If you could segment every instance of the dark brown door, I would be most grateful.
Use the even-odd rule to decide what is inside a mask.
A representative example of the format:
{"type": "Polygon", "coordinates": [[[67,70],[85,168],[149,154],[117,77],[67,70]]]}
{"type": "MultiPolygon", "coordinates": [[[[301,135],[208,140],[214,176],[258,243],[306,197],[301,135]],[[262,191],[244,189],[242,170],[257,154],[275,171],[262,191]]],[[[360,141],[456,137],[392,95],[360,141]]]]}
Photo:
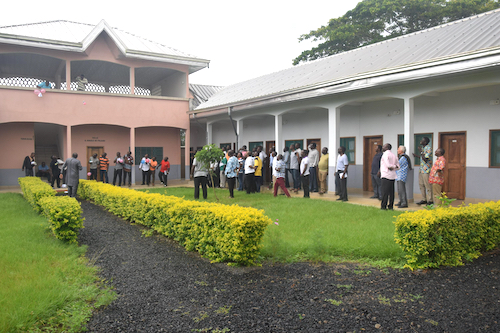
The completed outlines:
{"type": "Polygon", "coordinates": [[[373,191],[373,188],[371,178],[371,166],[373,158],[376,154],[376,150],[378,145],[383,145],[383,136],[374,136],[368,137],[364,136],[363,159],[363,191],[373,191]]]}
{"type": "MultiPolygon", "coordinates": [[[[90,172],[90,162],[89,164],[90,157],[94,155],[96,153],[99,158],[104,152],[104,147],[87,147],[87,162],[86,160],[87,168],[87,172],[90,172]]],[[[101,181],[100,177],[100,173],[98,170],[97,175],[98,181],[101,181]]],[[[91,178],[88,175],[87,174],[87,180],[91,178]]],[[[98,169],[99,171],[99,166],[98,169]]]]}
{"type": "Polygon", "coordinates": [[[465,199],[465,178],[466,167],[465,169],[466,161],[466,132],[456,132],[454,133],[440,133],[440,145],[445,151],[444,156],[446,160],[446,165],[444,171],[444,179],[443,190],[449,198],[453,198],[461,200],[465,199]]]}
{"type": "Polygon", "coordinates": [[[263,161],[263,175],[265,172],[265,179],[266,183],[270,183],[272,180],[271,169],[269,166],[270,156],[270,152],[272,148],[275,148],[275,142],[274,140],[272,141],[266,141],[266,148],[265,146],[267,157],[265,161],[263,161]]]}

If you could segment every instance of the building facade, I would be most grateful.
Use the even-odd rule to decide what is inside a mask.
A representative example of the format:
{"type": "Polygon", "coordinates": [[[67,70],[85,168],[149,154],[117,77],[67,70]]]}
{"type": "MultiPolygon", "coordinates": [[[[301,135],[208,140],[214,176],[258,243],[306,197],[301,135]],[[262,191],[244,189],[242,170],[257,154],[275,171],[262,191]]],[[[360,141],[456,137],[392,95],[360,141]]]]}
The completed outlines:
{"type": "MultiPolygon", "coordinates": [[[[471,198],[500,200],[500,33],[500,10],[495,10],[451,23],[342,53],[227,87],[191,112],[191,145],[196,147],[208,142],[218,145],[249,146],[261,145],[267,149],[274,147],[280,152],[291,143],[298,142],[304,147],[315,141],[320,148],[326,146],[330,149],[329,174],[335,173],[337,147],[346,146],[349,160],[348,187],[371,191],[370,166],[377,144],[391,143],[395,154],[398,145],[404,145],[411,156],[423,136],[430,137],[433,152],[439,147],[445,148],[447,163],[443,190],[450,197],[460,199],[471,198]]],[[[409,197],[418,192],[418,159],[412,157],[412,162],[417,165],[408,178],[409,197]]],[[[329,177],[329,191],[333,191],[335,186],[333,177],[329,177]]]]}
{"type": "MultiPolygon", "coordinates": [[[[25,176],[21,169],[24,157],[34,152],[37,163],[50,162],[50,155],[56,155],[64,160],[76,152],[84,165],[79,178],[87,178],[89,156],[106,152],[110,161],[110,177],[113,173],[114,159],[118,151],[123,155],[130,150],[137,164],[145,153],[162,158],[167,155],[171,164],[170,179],[181,179],[189,168],[189,155],[184,153],[181,143],[190,146],[189,93],[189,75],[208,66],[209,60],[200,59],[111,27],[103,20],[97,26],[65,21],[49,22],[6,27],[0,27],[0,133],[1,151],[6,160],[0,167],[0,186],[16,186],[18,177],[25,176]],[[50,88],[40,95],[34,91],[38,83],[49,81],[50,88]],[[82,73],[87,80],[83,91],[79,90],[77,79],[82,73]]],[[[138,166],[134,166],[133,179],[140,174],[138,166]]]]}

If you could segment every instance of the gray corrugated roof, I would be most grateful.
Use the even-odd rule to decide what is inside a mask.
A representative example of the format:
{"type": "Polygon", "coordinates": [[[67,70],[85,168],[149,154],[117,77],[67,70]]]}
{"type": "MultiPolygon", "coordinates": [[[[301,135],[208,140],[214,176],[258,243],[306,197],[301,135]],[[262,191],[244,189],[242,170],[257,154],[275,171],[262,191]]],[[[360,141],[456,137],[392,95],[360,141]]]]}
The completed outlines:
{"type": "Polygon", "coordinates": [[[498,48],[500,44],[500,9],[492,11],[418,32],[370,45],[263,76],[229,86],[213,96],[206,102],[199,106],[197,110],[213,108],[250,100],[258,99],[277,94],[291,92],[297,90],[354,78],[364,74],[379,75],[381,71],[406,67],[463,55],[490,48],[498,48]]]}
{"type": "Polygon", "coordinates": [[[73,47],[75,51],[79,51],[79,47],[86,48],[86,42],[92,42],[95,37],[102,31],[108,28],[112,31],[112,37],[124,51],[134,53],[135,57],[157,58],[156,60],[163,58],[175,59],[179,62],[183,61],[187,64],[199,67],[206,67],[208,60],[200,59],[188,54],[172,48],[129,33],[119,29],[110,27],[104,20],[96,25],[87,24],[62,20],[53,21],[0,27],[0,41],[9,43],[35,46],[56,48],[61,47],[73,47]]]}
{"type": "Polygon", "coordinates": [[[195,84],[191,84],[190,83],[189,88],[193,95],[195,106],[197,106],[202,103],[205,102],[212,96],[216,93],[224,88],[223,86],[203,85],[195,84]]]}

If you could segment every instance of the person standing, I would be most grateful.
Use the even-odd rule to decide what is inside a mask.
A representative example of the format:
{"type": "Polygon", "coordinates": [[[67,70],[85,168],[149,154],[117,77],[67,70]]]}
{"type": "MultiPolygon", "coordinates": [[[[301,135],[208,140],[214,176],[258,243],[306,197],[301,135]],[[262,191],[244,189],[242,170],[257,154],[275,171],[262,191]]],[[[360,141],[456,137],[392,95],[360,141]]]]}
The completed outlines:
{"type": "Polygon", "coordinates": [[[276,174],[276,178],[273,190],[274,190],[274,197],[277,197],[278,187],[280,187],[287,197],[291,197],[285,185],[285,178],[286,166],[284,161],[283,160],[283,155],[279,154],[275,159],[276,159],[276,164],[275,162],[276,170],[275,168],[276,174]]]}
{"type": "Polygon", "coordinates": [[[254,176],[255,188],[257,193],[260,193],[260,191],[262,183],[262,177],[263,163],[259,156],[259,155],[256,151],[254,154],[253,152],[254,158],[254,163],[255,171],[254,176]]]}
{"type": "Polygon", "coordinates": [[[23,162],[22,169],[22,171],[25,171],[25,176],[33,176],[34,174],[33,170],[36,165],[35,158],[35,154],[34,152],[27,156],[26,156],[23,162]]]}
{"type": "Polygon", "coordinates": [[[437,158],[432,167],[429,176],[429,182],[432,186],[432,192],[436,199],[436,203],[440,202],[439,196],[440,198],[442,195],[442,187],[444,183],[444,170],[446,166],[446,161],[444,157],[445,150],[443,148],[439,148],[435,151],[435,155],[437,158]]]}
{"type": "Polygon", "coordinates": [[[345,153],[346,148],[342,146],[338,148],[338,153],[336,169],[336,179],[340,189],[336,189],[336,193],[338,190],[339,196],[338,201],[348,201],[347,188],[347,180],[348,168],[349,164],[347,156],[345,153]]]}
{"type": "Polygon", "coordinates": [[[155,186],[155,180],[156,170],[158,167],[158,163],[155,156],[153,156],[150,162],[150,170],[149,174],[150,178],[150,184],[152,184],[152,186],[155,186]]]}
{"type": "Polygon", "coordinates": [[[381,171],[381,181],[382,195],[381,210],[393,210],[394,200],[394,188],[396,176],[396,171],[399,167],[399,163],[396,156],[391,151],[393,145],[387,143],[382,147],[383,154],[381,160],[380,173],[381,171]]]}
{"type": "Polygon", "coordinates": [[[90,175],[90,180],[97,180],[97,170],[99,163],[99,159],[97,153],[96,153],[90,157],[89,162],[91,177],[90,175]]]}
{"type": "Polygon", "coordinates": [[[303,192],[303,196],[304,198],[308,198],[310,197],[309,192],[309,178],[310,172],[308,164],[309,164],[308,155],[308,151],[306,150],[302,150],[301,152],[300,173],[301,180],[304,193],[303,192]]]}
{"type": "Polygon", "coordinates": [[[266,176],[266,172],[264,172],[264,165],[266,165],[268,155],[267,157],[267,155],[262,146],[258,146],[257,149],[257,153],[261,162],[262,162],[261,181],[261,186],[263,185],[264,181],[267,181],[267,179],[265,179],[266,176]]]}
{"type": "Polygon", "coordinates": [[[145,154],[140,163],[139,168],[142,172],[142,185],[146,185],[146,183],[149,187],[149,178],[150,166],[150,162],[149,155],[147,154],[145,154]]]}
{"type": "Polygon", "coordinates": [[[107,153],[104,152],[100,158],[99,157],[100,176],[103,183],[109,183],[108,176],[109,160],[107,157],[107,153]]]}
{"type": "Polygon", "coordinates": [[[219,165],[220,183],[220,188],[225,188],[226,182],[226,175],[225,170],[227,163],[226,151],[224,150],[223,152],[225,153],[219,165]]]}
{"type": "Polygon", "coordinates": [[[319,153],[317,149],[316,148],[316,143],[311,143],[309,146],[309,154],[308,154],[310,174],[310,183],[309,188],[310,192],[318,192],[318,186],[317,167],[319,160],[319,153]]]}
{"type": "Polygon", "coordinates": [[[283,160],[285,164],[285,185],[288,189],[290,186],[289,180],[290,162],[290,154],[289,147],[285,146],[283,150],[283,160]]]}
{"type": "Polygon", "coordinates": [[[244,160],[242,152],[239,152],[237,155],[238,163],[239,167],[238,168],[238,183],[239,181],[238,191],[243,191],[244,187],[244,170],[245,160],[244,160]]]}
{"type": "Polygon", "coordinates": [[[134,159],[133,158],[130,151],[129,150],[125,156],[124,155],[123,175],[123,184],[125,185],[127,181],[127,176],[128,178],[128,185],[130,188],[131,184],[131,172],[134,159]]]}
{"type": "Polygon", "coordinates": [[[118,186],[121,186],[122,182],[122,178],[124,161],[122,157],[120,152],[117,152],[114,161],[115,165],[114,172],[113,181],[113,185],[116,185],[116,181],[117,177],[119,178],[119,182],[118,186]]]}
{"type": "Polygon", "coordinates": [[[372,198],[382,200],[381,182],[380,167],[380,162],[382,155],[382,146],[377,144],[376,153],[372,161],[371,168],[371,175],[372,185],[374,193],[370,198],[372,198]]]}
{"type": "Polygon", "coordinates": [[[161,182],[166,188],[167,184],[168,176],[170,169],[170,162],[168,161],[168,157],[166,156],[161,162],[160,174],[159,172],[161,182]]]}
{"type": "Polygon", "coordinates": [[[320,160],[318,164],[318,170],[319,176],[320,190],[319,194],[323,194],[327,192],[327,180],[329,163],[329,159],[328,148],[323,146],[322,153],[320,160]]]}
{"type": "Polygon", "coordinates": [[[418,148],[419,150],[420,156],[413,154],[414,157],[420,157],[419,180],[419,185],[422,196],[422,200],[419,202],[417,202],[417,205],[428,204],[432,204],[433,196],[432,187],[429,182],[429,176],[432,165],[432,150],[429,144],[430,140],[428,137],[423,137],[418,148]]]}
{"type": "Polygon", "coordinates": [[[403,146],[399,146],[397,151],[399,156],[400,156],[399,161],[399,168],[396,172],[396,181],[398,190],[399,202],[395,205],[401,208],[407,208],[408,206],[406,187],[406,183],[408,170],[412,169],[411,161],[408,155],[406,155],[406,148],[403,146]]]}
{"type": "Polygon", "coordinates": [[[88,80],[84,77],[84,74],[79,75],[81,76],[76,77],[77,85],[77,90],[80,91],[85,91],[86,89],[86,85],[88,84],[88,80]]]}
{"type": "Polygon", "coordinates": [[[56,156],[51,156],[50,168],[52,173],[52,177],[51,186],[54,187],[54,183],[57,182],[57,187],[60,188],[61,188],[61,179],[59,178],[61,173],[60,171],[59,164],[58,160],[56,156]]]}
{"type": "Polygon", "coordinates": [[[191,169],[191,176],[194,180],[194,199],[199,199],[199,188],[201,184],[203,194],[203,199],[207,199],[207,185],[208,169],[204,166],[203,166],[201,162],[197,161],[195,156],[191,169]]]}
{"type": "Polygon", "coordinates": [[[71,158],[66,160],[63,165],[63,170],[66,169],[66,184],[68,187],[68,196],[72,197],[76,196],[79,183],[79,171],[82,170],[82,166],[79,160],[77,159],[78,155],[77,153],[73,153],[71,158]]]}
{"type": "Polygon", "coordinates": [[[245,160],[245,166],[244,185],[246,190],[246,194],[255,193],[255,181],[254,176],[255,172],[254,159],[251,155],[250,152],[245,160]]]}
{"type": "Polygon", "coordinates": [[[300,170],[299,157],[294,145],[290,145],[290,169],[292,174],[293,184],[293,190],[296,194],[297,193],[300,187],[300,170]]]}
{"type": "Polygon", "coordinates": [[[239,165],[238,159],[234,155],[235,152],[233,150],[229,150],[227,154],[229,158],[225,169],[225,173],[227,180],[230,196],[228,197],[233,198],[234,198],[234,190],[238,173],[239,165]]]}

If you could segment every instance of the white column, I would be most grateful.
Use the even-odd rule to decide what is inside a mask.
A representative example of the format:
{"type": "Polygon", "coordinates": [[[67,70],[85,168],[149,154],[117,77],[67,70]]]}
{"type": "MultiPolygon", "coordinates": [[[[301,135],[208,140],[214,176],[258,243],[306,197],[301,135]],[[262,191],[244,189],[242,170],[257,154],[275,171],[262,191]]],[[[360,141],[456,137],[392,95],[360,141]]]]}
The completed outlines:
{"type": "Polygon", "coordinates": [[[207,123],[207,143],[205,144],[213,144],[212,139],[212,123],[207,123]]]}
{"type": "Polygon", "coordinates": [[[134,162],[132,166],[131,173],[131,181],[134,186],[135,184],[137,167],[136,169],[135,164],[135,159],[140,158],[139,156],[135,156],[135,128],[130,128],[130,133],[129,144],[131,153],[134,158],[134,162]]]}
{"type": "Polygon", "coordinates": [[[236,144],[236,148],[235,152],[238,152],[239,148],[241,148],[242,144],[241,145],[242,140],[241,135],[242,137],[243,120],[239,119],[240,120],[236,120],[236,128],[238,136],[238,138],[236,144]]]}
{"type": "Polygon", "coordinates": [[[130,74],[130,94],[133,95],[135,94],[135,68],[131,67],[129,72],[130,74]]]}
{"type": "Polygon", "coordinates": [[[336,191],[335,184],[335,178],[334,174],[336,170],[337,156],[337,151],[340,144],[340,106],[333,106],[328,108],[328,121],[329,137],[328,141],[329,155],[329,166],[328,187],[328,191],[332,192],[336,191]]]}
{"type": "MultiPolygon", "coordinates": [[[[414,102],[413,98],[406,97],[404,100],[404,145],[407,151],[407,155],[409,156],[412,161],[412,165],[414,165],[413,151],[414,143],[414,102]]],[[[413,202],[414,184],[414,178],[415,168],[412,170],[408,170],[408,174],[407,178],[406,187],[407,197],[409,202],[413,202]]]]}
{"type": "Polygon", "coordinates": [[[275,115],[275,147],[277,154],[281,154],[283,149],[282,145],[284,145],[284,142],[282,142],[283,135],[282,132],[282,115],[275,115]]]}

